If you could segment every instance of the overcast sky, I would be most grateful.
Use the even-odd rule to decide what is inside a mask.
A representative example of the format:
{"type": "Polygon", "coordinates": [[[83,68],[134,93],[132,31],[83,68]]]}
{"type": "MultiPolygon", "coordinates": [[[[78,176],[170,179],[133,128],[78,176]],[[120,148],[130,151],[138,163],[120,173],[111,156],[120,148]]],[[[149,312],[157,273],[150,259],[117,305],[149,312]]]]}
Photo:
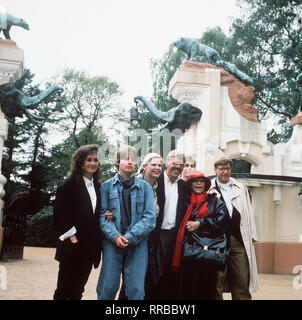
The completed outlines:
{"type": "Polygon", "coordinates": [[[35,81],[42,83],[64,68],[69,67],[86,71],[93,75],[106,75],[111,79],[118,82],[125,94],[125,100],[132,104],[132,97],[139,95],[150,97],[152,93],[152,80],[150,70],[150,58],[161,58],[167,50],[171,42],[182,36],[197,38],[208,28],[219,26],[227,33],[231,22],[231,18],[239,15],[239,10],[235,5],[235,0],[181,0],[88,0],[84,1],[72,0],[0,0],[0,4],[10,13],[26,20],[30,27],[30,31],[13,26],[11,30],[11,36],[24,51],[25,55],[25,67],[30,69],[35,75],[35,81]]]}

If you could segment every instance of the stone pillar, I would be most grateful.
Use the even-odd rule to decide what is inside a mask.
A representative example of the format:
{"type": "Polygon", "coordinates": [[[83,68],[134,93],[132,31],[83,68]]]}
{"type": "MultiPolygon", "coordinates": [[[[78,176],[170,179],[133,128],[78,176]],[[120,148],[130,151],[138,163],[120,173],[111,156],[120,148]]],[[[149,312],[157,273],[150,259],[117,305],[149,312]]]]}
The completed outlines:
{"type": "MultiPolygon", "coordinates": [[[[0,39],[0,85],[13,81],[17,79],[22,75],[24,67],[24,52],[16,44],[13,40],[6,40],[0,39]]],[[[5,194],[4,187],[5,183],[7,182],[6,178],[2,174],[2,158],[4,141],[7,139],[8,129],[8,122],[5,117],[2,111],[0,109],[0,250],[1,252],[4,230],[2,226],[3,216],[3,210],[4,204],[2,200],[5,194]]]]}
{"type": "Polygon", "coordinates": [[[197,157],[197,169],[208,173],[211,169],[211,167],[215,154],[212,153],[219,148],[219,130],[220,108],[220,90],[221,74],[220,69],[215,68],[211,65],[185,61],[174,75],[169,84],[169,91],[171,95],[181,103],[189,103],[195,107],[201,109],[202,113],[201,120],[197,123],[192,124],[189,130],[178,140],[177,148],[184,149],[187,154],[191,154],[197,157]]]}

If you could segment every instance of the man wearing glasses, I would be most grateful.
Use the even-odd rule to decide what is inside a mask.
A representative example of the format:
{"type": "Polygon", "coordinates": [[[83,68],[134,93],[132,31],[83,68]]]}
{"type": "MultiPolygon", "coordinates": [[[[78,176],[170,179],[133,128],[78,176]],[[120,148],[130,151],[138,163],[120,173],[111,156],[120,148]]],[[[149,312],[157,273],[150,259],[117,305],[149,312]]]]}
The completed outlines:
{"type": "Polygon", "coordinates": [[[214,162],[214,170],[216,174],[216,178],[211,181],[211,187],[208,192],[217,194],[226,204],[231,220],[227,233],[229,248],[229,255],[227,265],[225,271],[219,271],[217,277],[217,300],[223,300],[223,291],[231,293],[233,300],[251,300],[251,292],[258,290],[258,279],[256,259],[253,243],[257,239],[253,208],[252,207],[249,194],[246,187],[231,177],[232,162],[229,158],[223,157],[214,162]]]}

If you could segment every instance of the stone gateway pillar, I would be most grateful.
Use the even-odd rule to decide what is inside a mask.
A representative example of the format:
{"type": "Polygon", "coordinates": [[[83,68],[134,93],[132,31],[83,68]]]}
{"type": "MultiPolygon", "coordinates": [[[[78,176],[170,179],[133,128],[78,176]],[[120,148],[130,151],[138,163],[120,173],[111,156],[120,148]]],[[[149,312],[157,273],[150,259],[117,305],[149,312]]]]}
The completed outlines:
{"type": "MultiPolygon", "coordinates": [[[[17,80],[22,75],[24,68],[24,52],[17,46],[15,41],[11,40],[6,40],[0,39],[0,85],[13,81],[17,80]]],[[[7,182],[6,178],[2,174],[2,162],[3,148],[4,142],[7,138],[8,130],[8,122],[5,116],[0,109],[0,253],[2,248],[3,242],[4,228],[2,227],[3,223],[3,211],[4,205],[3,198],[5,194],[4,187],[5,183],[7,182]]]]}

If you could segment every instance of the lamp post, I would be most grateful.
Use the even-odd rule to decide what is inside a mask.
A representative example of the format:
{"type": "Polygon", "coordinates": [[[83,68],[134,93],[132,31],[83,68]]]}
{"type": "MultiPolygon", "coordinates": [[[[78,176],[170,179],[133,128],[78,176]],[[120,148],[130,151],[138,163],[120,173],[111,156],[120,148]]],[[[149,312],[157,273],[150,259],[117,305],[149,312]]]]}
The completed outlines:
{"type": "Polygon", "coordinates": [[[63,107],[64,109],[64,104],[61,98],[61,92],[58,93],[59,97],[55,100],[56,102],[55,108],[53,110],[54,114],[57,115],[60,113],[63,113],[64,112],[63,107]]]}
{"type": "Polygon", "coordinates": [[[140,125],[138,124],[142,121],[139,118],[138,105],[137,107],[138,103],[138,100],[134,99],[135,104],[136,104],[132,111],[132,115],[130,119],[131,123],[135,126],[140,125]]]}

